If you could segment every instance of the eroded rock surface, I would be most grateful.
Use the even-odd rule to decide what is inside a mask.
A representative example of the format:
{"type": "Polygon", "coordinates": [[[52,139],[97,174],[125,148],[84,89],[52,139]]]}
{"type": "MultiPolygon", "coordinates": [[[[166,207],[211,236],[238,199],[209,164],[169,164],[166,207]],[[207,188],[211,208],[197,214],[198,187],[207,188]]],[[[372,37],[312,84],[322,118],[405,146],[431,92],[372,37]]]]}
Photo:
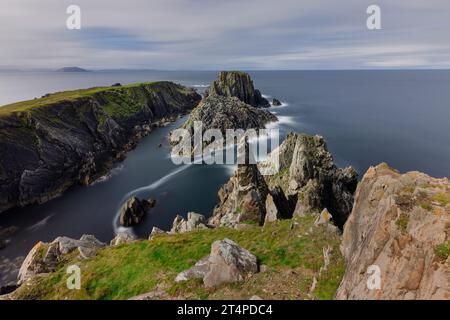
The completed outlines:
{"type": "Polygon", "coordinates": [[[128,227],[139,224],[147,213],[155,204],[155,200],[150,199],[148,200],[143,199],[141,200],[135,197],[132,197],[126,201],[122,206],[120,210],[119,217],[119,224],[125,227],[128,227]]]}
{"type": "Polygon", "coordinates": [[[148,84],[106,88],[94,94],[88,94],[72,99],[62,99],[56,103],[52,97],[22,103],[25,109],[26,105],[41,104],[37,107],[1,114],[0,119],[0,212],[18,206],[23,206],[34,203],[42,203],[60,194],[73,185],[90,183],[107,171],[117,159],[123,159],[124,153],[134,146],[138,139],[149,132],[154,123],[164,118],[168,119],[188,112],[198,104],[201,98],[195,91],[170,82],[159,82],[148,84]]]}
{"type": "Polygon", "coordinates": [[[254,88],[253,82],[249,74],[239,71],[222,71],[217,78],[205,92],[205,97],[213,95],[218,95],[228,97],[236,97],[245,103],[255,107],[269,107],[270,105],[268,101],[264,98],[262,96],[260,91],[254,88]]]}
{"type": "Polygon", "coordinates": [[[277,121],[277,117],[268,111],[254,107],[242,101],[235,97],[229,97],[217,95],[212,95],[203,99],[201,103],[193,110],[189,119],[182,127],[193,132],[195,121],[201,122],[203,131],[210,129],[219,129],[224,135],[227,129],[259,129],[264,128],[267,123],[277,121]]]}
{"type": "Polygon", "coordinates": [[[348,263],[345,275],[336,295],[337,299],[450,299],[450,259],[448,255],[450,251],[450,183],[448,179],[436,179],[420,172],[410,172],[402,175],[384,164],[368,169],[357,189],[353,210],[344,228],[342,251],[348,263]],[[380,270],[380,288],[367,286],[375,270],[380,270]]]}

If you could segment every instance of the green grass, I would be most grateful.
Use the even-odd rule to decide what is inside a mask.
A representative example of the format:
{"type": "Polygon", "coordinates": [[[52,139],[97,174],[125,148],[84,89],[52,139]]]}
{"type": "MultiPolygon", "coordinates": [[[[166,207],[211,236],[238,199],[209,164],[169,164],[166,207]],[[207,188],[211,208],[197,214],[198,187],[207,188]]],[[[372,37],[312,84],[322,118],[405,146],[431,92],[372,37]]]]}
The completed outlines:
{"type": "Polygon", "coordinates": [[[429,203],[422,203],[420,206],[424,209],[428,211],[432,211],[433,208],[431,204],[429,203]]]}
{"type": "MultiPolygon", "coordinates": [[[[111,95],[125,93],[127,89],[159,83],[157,82],[150,82],[146,83],[139,83],[126,85],[118,87],[96,87],[85,89],[76,90],[53,93],[45,97],[15,103],[6,105],[0,107],[0,116],[9,114],[15,112],[26,111],[32,109],[66,101],[72,101],[78,99],[95,95],[100,93],[113,94],[111,95]]],[[[114,110],[114,106],[109,106],[110,110],[114,110]]]]}
{"type": "MultiPolygon", "coordinates": [[[[339,252],[339,235],[328,233],[325,228],[313,227],[314,217],[310,216],[299,219],[300,224],[291,230],[291,220],[271,223],[263,228],[255,226],[242,230],[227,228],[201,230],[175,235],[164,235],[150,241],[146,240],[100,250],[95,258],[80,262],[74,255],[54,273],[46,277],[37,279],[33,286],[22,286],[17,292],[18,298],[29,299],[124,299],[153,290],[159,284],[164,284],[169,294],[198,299],[206,299],[212,293],[203,288],[201,281],[190,281],[176,284],[173,280],[176,274],[192,266],[198,260],[209,254],[212,242],[226,238],[231,239],[256,255],[261,264],[267,265],[273,273],[287,268],[307,270],[311,272],[317,272],[323,264],[322,249],[329,244],[334,248],[329,270],[319,278],[316,298],[331,299],[338,286],[344,270],[344,262],[339,252]],[[76,263],[81,267],[82,290],[68,290],[65,285],[67,277],[65,271],[67,266],[76,263]],[[305,235],[312,226],[313,232],[305,235]]],[[[228,290],[239,292],[239,288],[246,284],[234,284],[218,290],[228,290]]],[[[260,280],[261,284],[249,289],[259,293],[260,287],[268,283],[260,280]]],[[[301,276],[298,283],[291,284],[299,289],[301,276]]],[[[265,274],[258,274],[254,277],[262,276],[265,274]]]]}

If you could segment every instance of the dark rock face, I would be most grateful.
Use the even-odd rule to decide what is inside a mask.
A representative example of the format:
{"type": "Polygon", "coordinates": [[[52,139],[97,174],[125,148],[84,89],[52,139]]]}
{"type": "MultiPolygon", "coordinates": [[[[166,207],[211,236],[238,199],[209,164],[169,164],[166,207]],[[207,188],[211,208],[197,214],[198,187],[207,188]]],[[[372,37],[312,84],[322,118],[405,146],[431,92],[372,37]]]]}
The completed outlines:
{"type": "MultiPolygon", "coordinates": [[[[351,167],[340,169],[334,165],[332,155],[328,152],[326,144],[322,137],[295,133],[289,133],[285,140],[278,150],[280,177],[285,191],[290,203],[294,202],[297,203],[293,214],[302,215],[309,213],[319,213],[326,207],[333,217],[334,223],[341,228],[352,210],[353,202],[353,194],[356,189],[357,183],[357,172],[351,167]]],[[[262,165],[266,165],[272,161],[270,155],[267,163],[262,165]]],[[[272,180],[269,176],[268,180],[272,180]]]]}
{"type": "Polygon", "coordinates": [[[242,101],[254,107],[270,107],[269,102],[261,95],[260,91],[254,88],[252,80],[248,73],[237,71],[223,71],[207,90],[205,93],[205,97],[213,95],[219,95],[229,97],[236,97],[242,101]]]}
{"type": "Polygon", "coordinates": [[[279,100],[274,98],[272,101],[272,105],[275,106],[281,106],[282,104],[279,100]]]}
{"type": "Polygon", "coordinates": [[[146,201],[145,199],[141,200],[135,197],[132,197],[126,201],[122,207],[120,211],[119,218],[119,224],[125,227],[128,227],[139,224],[142,220],[150,208],[154,207],[155,201],[151,199],[146,201]]]}
{"type": "Polygon", "coordinates": [[[16,206],[23,206],[34,203],[42,203],[60,194],[74,184],[87,184],[106,172],[117,159],[123,159],[125,152],[131,148],[139,138],[151,131],[152,123],[165,118],[171,118],[187,112],[196,106],[202,97],[194,91],[170,82],[160,82],[133,87],[119,87],[71,100],[65,100],[24,111],[19,111],[0,116],[0,212],[16,206]]]}
{"type": "Polygon", "coordinates": [[[201,121],[203,125],[203,130],[212,129],[220,129],[224,135],[226,129],[256,129],[263,128],[268,122],[277,121],[276,116],[269,112],[252,106],[243,102],[235,97],[228,97],[216,95],[211,95],[206,98],[192,111],[190,119],[183,125],[183,127],[192,131],[194,126],[194,121],[201,121]]]}

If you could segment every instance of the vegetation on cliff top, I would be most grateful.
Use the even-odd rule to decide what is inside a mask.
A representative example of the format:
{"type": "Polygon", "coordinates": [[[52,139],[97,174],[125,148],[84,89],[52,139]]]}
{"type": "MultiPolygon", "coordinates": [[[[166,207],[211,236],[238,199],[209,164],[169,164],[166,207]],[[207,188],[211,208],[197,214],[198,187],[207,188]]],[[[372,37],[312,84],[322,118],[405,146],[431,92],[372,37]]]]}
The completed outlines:
{"type": "MultiPolygon", "coordinates": [[[[130,93],[129,89],[134,88],[145,87],[148,89],[153,85],[161,84],[165,82],[148,82],[144,83],[138,83],[120,86],[94,87],[93,88],[65,91],[48,94],[42,97],[31,100],[23,101],[11,104],[0,106],[0,116],[8,115],[13,112],[27,111],[32,109],[58,103],[65,101],[73,101],[82,98],[94,96],[98,94],[105,94],[116,99],[111,100],[111,105],[107,105],[105,110],[114,112],[115,108],[113,104],[117,104],[117,99],[125,101],[124,97],[130,93]]],[[[130,99],[131,95],[128,95],[128,99],[130,99]]]]}
{"type": "Polygon", "coordinates": [[[95,258],[80,261],[74,255],[62,264],[56,272],[46,276],[34,278],[33,285],[24,285],[15,292],[15,297],[21,299],[127,299],[136,295],[162,288],[168,294],[168,298],[207,299],[234,298],[249,299],[253,294],[268,299],[331,299],[341,280],[344,270],[344,262],[339,251],[340,235],[327,231],[327,227],[315,227],[313,222],[316,217],[308,216],[302,218],[274,222],[264,227],[248,226],[243,230],[224,228],[201,230],[175,235],[164,235],[150,241],[144,240],[100,250],[95,258]],[[213,290],[206,290],[198,279],[175,284],[174,279],[178,273],[192,266],[198,260],[209,254],[212,241],[229,238],[255,254],[263,265],[268,266],[268,271],[259,273],[241,283],[225,285],[213,290]],[[71,264],[78,264],[81,270],[81,290],[68,290],[66,286],[66,267],[71,264]],[[333,250],[328,270],[322,273],[318,280],[316,288],[312,295],[307,295],[314,277],[324,263],[323,247],[331,246],[333,250]]]}

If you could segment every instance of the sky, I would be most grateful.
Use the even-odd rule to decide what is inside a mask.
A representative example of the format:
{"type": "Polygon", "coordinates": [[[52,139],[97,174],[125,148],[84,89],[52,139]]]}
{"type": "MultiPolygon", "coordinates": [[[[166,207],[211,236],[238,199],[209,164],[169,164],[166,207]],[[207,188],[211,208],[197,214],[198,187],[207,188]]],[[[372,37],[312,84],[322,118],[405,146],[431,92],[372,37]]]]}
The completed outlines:
{"type": "Polygon", "coordinates": [[[78,66],[90,69],[121,69],[205,70],[236,69],[256,70],[301,69],[429,69],[450,67],[450,0],[225,0],[130,0],[123,1],[101,0],[0,0],[0,40],[2,44],[0,52],[0,68],[58,68],[66,66],[78,66]],[[81,30],[69,30],[66,26],[67,15],[66,10],[69,5],[78,5],[81,10],[81,30]],[[368,6],[377,4],[381,10],[381,30],[369,30],[366,25],[368,6]]]}

